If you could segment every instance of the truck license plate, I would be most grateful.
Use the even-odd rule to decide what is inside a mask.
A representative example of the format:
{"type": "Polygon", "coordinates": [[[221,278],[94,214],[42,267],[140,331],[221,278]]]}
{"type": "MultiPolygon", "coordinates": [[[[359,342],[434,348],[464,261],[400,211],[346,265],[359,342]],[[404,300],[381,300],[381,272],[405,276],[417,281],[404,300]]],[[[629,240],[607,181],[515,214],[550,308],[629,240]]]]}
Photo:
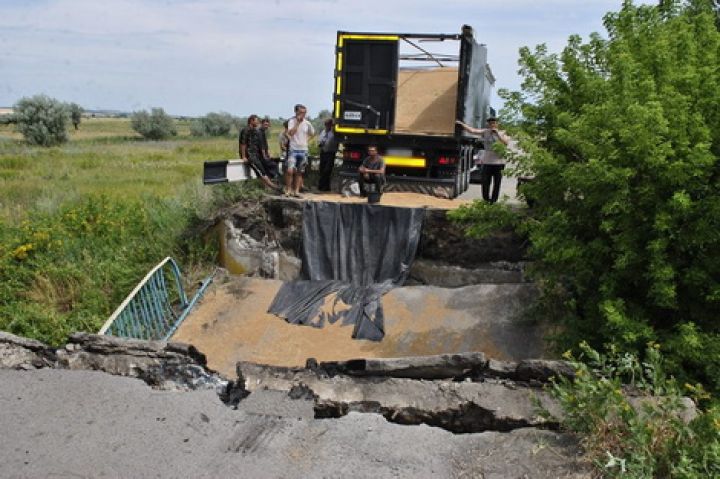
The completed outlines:
{"type": "Polygon", "coordinates": [[[356,121],[360,121],[362,118],[362,113],[359,111],[345,111],[343,117],[346,120],[356,121]]]}

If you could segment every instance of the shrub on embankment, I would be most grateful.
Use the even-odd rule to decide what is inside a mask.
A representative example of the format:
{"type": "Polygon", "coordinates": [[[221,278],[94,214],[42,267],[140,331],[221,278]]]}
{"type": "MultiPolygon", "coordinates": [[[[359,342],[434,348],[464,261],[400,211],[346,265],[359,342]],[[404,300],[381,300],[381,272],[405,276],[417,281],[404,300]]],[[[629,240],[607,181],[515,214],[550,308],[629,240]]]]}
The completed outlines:
{"type": "Polygon", "coordinates": [[[214,268],[217,249],[215,243],[195,234],[200,228],[195,228],[220,208],[244,198],[256,196],[259,190],[255,184],[225,185],[198,193],[186,189],[180,199],[147,196],[131,199],[118,199],[99,194],[68,202],[53,212],[33,211],[18,225],[0,224],[0,330],[54,344],[62,344],[70,333],[76,331],[97,332],[109,315],[153,266],[167,256],[174,256],[186,272],[186,288],[214,268]]]}
{"type": "Polygon", "coordinates": [[[690,395],[700,402],[705,402],[708,397],[700,385],[681,387],[675,380],[667,375],[659,345],[653,343],[647,348],[642,363],[637,356],[612,350],[607,354],[601,354],[583,343],[577,360],[569,351],[565,356],[575,367],[574,379],[563,376],[555,379],[549,391],[562,406],[563,414],[560,422],[563,428],[580,434],[587,457],[593,461],[602,477],[635,478],[701,478],[720,477],[720,408],[710,408],[706,411],[697,413],[684,396],[690,395]]]}
{"type": "Polygon", "coordinates": [[[606,15],[607,40],[594,34],[587,44],[574,35],[561,54],[550,54],[544,46],[521,50],[520,66],[524,79],[522,92],[505,93],[507,119],[513,120],[524,154],[516,158],[518,171],[535,179],[521,188],[532,207],[520,216],[506,206],[480,203],[459,209],[450,216],[467,227],[468,233],[479,237],[498,227],[512,227],[527,237],[532,264],[530,273],[544,293],[537,311],[559,324],[558,345],[584,357],[574,381],[560,381],[553,390],[565,412],[564,427],[577,432],[604,477],[719,477],[720,457],[720,324],[720,129],[720,36],[712,1],[697,0],[637,6],[625,1],[620,12],[606,15]],[[676,419],[680,395],[696,396],[704,410],[690,425],[676,419]],[[626,401],[623,383],[654,400],[637,410],[626,401]],[[659,361],[659,347],[665,352],[665,362],[659,361]]]}
{"type": "Polygon", "coordinates": [[[517,218],[498,207],[477,205],[457,211],[456,218],[469,224],[514,224],[530,239],[534,278],[543,286],[545,313],[563,326],[562,349],[586,340],[595,348],[612,348],[641,354],[648,342],[662,343],[672,373],[684,382],[701,382],[715,394],[720,394],[720,136],[720,38],[711,1],[699,0],[637,6],[625,1],[621,10],[604,17],[608,38],[594,34],[587,43],[573,35],[561,54],[550,53],[545,46],[520,51],[523,91],[506,94],[506,118],[515,122],[524,155],[516,159],[521,171],[535,178],[521,190],[533,205],[524,219],[517,218]]]}
{"type": "Polygon", "coordinates": [[[54,213],[33,213],[18,226],[0,227],[0,330],[56,344],[63,342],[69,333],[75,331],[97,331],[105,319],[150,267],[165,256],[177,253],[180,249],[177,238],[187,222],[182,210],[170,202],[153,198],[129,200],[111,200],[105,196],[90,196],[81,201],[63,206],[54,213]]]}

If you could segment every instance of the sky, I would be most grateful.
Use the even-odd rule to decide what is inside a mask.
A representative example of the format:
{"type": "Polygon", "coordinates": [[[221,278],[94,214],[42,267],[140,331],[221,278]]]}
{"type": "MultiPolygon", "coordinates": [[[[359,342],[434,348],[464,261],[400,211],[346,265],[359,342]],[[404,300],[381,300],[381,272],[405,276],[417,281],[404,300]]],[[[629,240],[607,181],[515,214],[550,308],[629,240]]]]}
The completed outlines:
{"type": "Polygon", "coordinates": [[[572,33],[586,37],[593,31],[604,33],[602,18],[606,12],[620,9],[620,0],[373,0],[0,0],[0,106],[10,106],[23,97],[41,93],[88,108],[128,111],[161,107],[173,115],[197,116],[220,110],[243,117],[251,113],[288,118],[295,103],[307,104],[311,117],[323,109],[331,109],[336,31],[458,33],[463,24],[473,25],[477,41],[488,46],[488,61],[497,80],[496,88],[518,89],[521,81],[517,64],[519,47],[546,43],[551,51],[560,51],[572,33]]]}

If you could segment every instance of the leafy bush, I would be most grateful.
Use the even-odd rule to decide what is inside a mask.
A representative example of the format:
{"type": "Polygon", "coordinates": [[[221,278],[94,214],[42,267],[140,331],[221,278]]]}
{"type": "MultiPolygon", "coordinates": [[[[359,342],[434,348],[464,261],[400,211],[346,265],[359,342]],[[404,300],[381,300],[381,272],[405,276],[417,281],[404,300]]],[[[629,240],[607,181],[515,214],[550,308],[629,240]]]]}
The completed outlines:
{"type": "MultiPolygon", "coordinates": [[[[603,477],[645,478],[654,477],[705,478],[720,476],[720,410],[712,408],[686,423],[682,418],[688,413],[688,405],[682,402],[682,391],[675,380],[666,376],[658,344],[649,344],[642,362],[634,355],[612,351],[607,355],[601,355],[586,344],[582,344],[579,361],[566,352],[566,358],[571,360],[577,373],[574,379],[562,378],[554,380],[550,392],[559,402],[563,411],[561,422],[564,428],[579,433],[586,452],[602,472],[603,477]]],[[[695,395],[698,400],[706,400],[707,396],[699,385],[686,384],[684,392],[695,395]]]]}
{"type": "Polygon", "coordinates": [[[146,110],[134,112],[131,117],[131,124],[133,129],[146,139],[155,140],[160,140],[167,139],[178,134],[175,125],[175,121],[161,108],[153,108],[149,114],[146,110]]]}
{"type": "MultiPolygon", "coordinates": [[[[522,191],[533,203],[528,218],[515,224],[530,240],[535,277],[543,287],[547,314],[564,324],[562,342],[570,346],[586,338],[595,348],[611,344],[623,350],[639,352],[649,340],[666,344],[669,363],[677,376],[701,383],[720,392],[720,254],[720,100],[720,34],[715,24],[716,14],[708,1],[698,0],[686,2],[674,1],[638,6],[627,0],[619,12],[606,15],[607,40],[594,33],[586,44],[573,35],[561,54],[549,53],[545,46],[520,50],[523,92],[503,92],[510,120],[523,131],[518,136],[525,155],[517,159],[520,171],[535,177],[522,191]]],[[[473,210],[476,221],[503,219],[500,206],[473,210]]]]}
{"type": "Polygon", "coordinates": [[[472,237],[478,238],[482,238],[502,229],[514,229],[520,232],[522,224],[523,214],[515,210],[502,203],[492,203],[481,201],[476,201],[467,205],[462,205],[458,208],[448,212],[448,217],[456,223],[464,227],[466,234],[472,237]]]}
{"type": "Polygon", "coordinates": [[[65,104],[53,98],[43,95],[22,98],[14,106],[14,113],[13,117],[17,129],[25,138],[28,143],[48,147],[57,145],[68,141],[67,125],[69,118],[69,112],[65,104]]]}
{"type": "Polygon", "coordinates": [[[235,122],[233,116],[228,113],[222,112],[218,113],[209,113],[204,117],[194,120],[191,124],[191,134],[194,136],[228,136],[230,134],[235,122]]]}

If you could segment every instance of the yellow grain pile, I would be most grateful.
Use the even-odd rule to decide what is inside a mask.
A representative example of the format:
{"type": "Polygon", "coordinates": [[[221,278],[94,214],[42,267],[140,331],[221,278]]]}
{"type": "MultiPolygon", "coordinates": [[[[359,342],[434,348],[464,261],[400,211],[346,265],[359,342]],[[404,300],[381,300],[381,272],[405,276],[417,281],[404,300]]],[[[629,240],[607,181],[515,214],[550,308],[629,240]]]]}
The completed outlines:
{"type": "Polygon", "coordinates": [[[426,70],[400,70],[398,74],[398,81],[395,124],[395,133],[405,133],[435,135],[453,135],[456,112],[458,68],[437,68],[426,70]]]}

